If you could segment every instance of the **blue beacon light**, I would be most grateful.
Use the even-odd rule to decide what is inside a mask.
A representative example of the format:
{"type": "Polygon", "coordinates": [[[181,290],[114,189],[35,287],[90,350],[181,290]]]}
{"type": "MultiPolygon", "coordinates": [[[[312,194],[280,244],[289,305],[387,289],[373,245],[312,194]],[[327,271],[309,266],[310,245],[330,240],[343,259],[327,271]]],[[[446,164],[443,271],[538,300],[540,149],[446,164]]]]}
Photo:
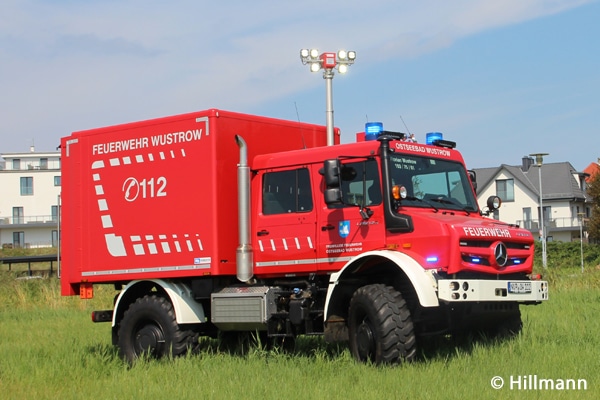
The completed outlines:
{"type": "Polygon", "coordinates": [[[442,140],[443,140],[443,134],[440,132],[430,132],[426,134],[426,144],[431,145],[435,142],[433,141],[442,140]]]}
{"type": "Polygon", "coordinates": [[[367,122],[365,125],[365,140],[368,141],[372,140],[376,140],[383,130],[383,124],[380,122],[367,122]]]}

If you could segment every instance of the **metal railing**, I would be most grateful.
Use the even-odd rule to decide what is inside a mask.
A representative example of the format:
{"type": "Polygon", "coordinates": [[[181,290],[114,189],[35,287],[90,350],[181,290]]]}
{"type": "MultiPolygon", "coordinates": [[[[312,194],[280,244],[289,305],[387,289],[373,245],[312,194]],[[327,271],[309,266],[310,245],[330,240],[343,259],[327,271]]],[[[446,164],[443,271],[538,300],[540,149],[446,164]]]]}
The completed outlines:
{"type": "Polygon", "coordinates": [[[33,263],[50,263],[49,271],[49,276],[53,275],[55,269],[54,267],[54,263],[59,261],[57,254],[49,254],[45,255],[19,256],[0,257],[0,266],[8,265],[8,272],[12,271],[12,264],[27,264],[27,276],[33,276],[33,272],[44,272],[48,270],[36,271],[32,270],[31,265],[33,263]]]}
{"type": "MultiPolygon", "coordinates": [[[[564,217],[562,218],[556,218],[545,220],[545,225],[546,229],[550,230],[554,228],[559,229],[578,229],[582,226],[585,230],[585,225],[579,217],[564,217]]],[[[532,231],[539,231],[540,225],[539,220],[517,220],[516,223],[518,225],[522,228],[532,231]]]]}
{"type": "Polygon", "coordinates": [[[13,225],[39,223],[53,223],[58,224],[58,217],[53,215],[42,215],[40,216],[32,216],[12,217],[8,217],[0,218],[0,225],[13,225]]]}

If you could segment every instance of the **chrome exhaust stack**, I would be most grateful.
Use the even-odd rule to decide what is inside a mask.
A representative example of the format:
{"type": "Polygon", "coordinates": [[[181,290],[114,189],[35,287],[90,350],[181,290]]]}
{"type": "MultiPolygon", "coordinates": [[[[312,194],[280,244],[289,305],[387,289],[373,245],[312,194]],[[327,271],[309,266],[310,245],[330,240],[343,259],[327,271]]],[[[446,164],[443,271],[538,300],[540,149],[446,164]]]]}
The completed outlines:
{"type": "Polygon", "coordinates": [[[236,135],[235,140],[240,149],[239,163],[237,171],[238,179],[238,224],[239,244],[236,250],[236,271],[237,279],[243,282],[248,282],[253,276],[253,252],[250,240],[251,219],[250,214],[250,169],[248,165],[247,154],[247,144],[241,136],[236,135]]]}

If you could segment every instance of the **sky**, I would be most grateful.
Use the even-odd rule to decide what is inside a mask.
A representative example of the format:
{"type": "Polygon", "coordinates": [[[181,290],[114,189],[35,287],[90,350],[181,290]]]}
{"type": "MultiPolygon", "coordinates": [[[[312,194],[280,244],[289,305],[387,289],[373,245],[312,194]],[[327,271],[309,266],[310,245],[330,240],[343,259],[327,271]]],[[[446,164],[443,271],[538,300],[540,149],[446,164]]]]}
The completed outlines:
{"type": "Polygon", "coordinates": [[[424,141],[426,132],[442,132],[445,139],[455,141],[469,169],[521,164],[522,157],[532,153],[548,153],[543,162],[570,162],[578,172],[600,157],[600,0],[421,0],[319,1],[223,0],[219,2],[136,0],[4,0],[0,6],[0,153],[27,152],[33,144],[37,151],[55,151],[62,137],[76,131],[214,108],[318,124],[326,124],[326,85],[321,72],[313,73],[299,59],[300,48],[317,48],[320,52],[357,51],[356,61],[343,76],[337,72],[333,80],[334,125],[342,130],[341,142],[352,142],[367,122],[382,122],[386,130],[414,133],[419,141],[424,141]]]}

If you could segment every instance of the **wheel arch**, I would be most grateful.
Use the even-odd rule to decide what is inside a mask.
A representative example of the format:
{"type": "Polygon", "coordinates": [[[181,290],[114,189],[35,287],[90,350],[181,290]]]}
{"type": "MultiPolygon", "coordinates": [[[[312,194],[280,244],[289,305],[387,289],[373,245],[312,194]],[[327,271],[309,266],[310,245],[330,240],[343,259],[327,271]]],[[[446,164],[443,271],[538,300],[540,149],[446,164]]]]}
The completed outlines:
{"type": "Polygon", "coordinates": [[[185,284],[166,280],[154,279],[155,280],[132,281],[125,286],[117,298],[115,304],[112,323],[114,329],[118,324],[128,307],[139,298],[152,293],[168,298],[173,306],[176,318],[177,324],[196,324],[206,322],[206,315],[202,304],[194,300],[191,289],[185,284]]]}
{"type": "Polygon", "coordinates": [[[424,307],[435,307],[439,306],[435,279],[431,273],[426,270],[413,258],[406,254],[389,250],[379,250],[364,253],[352,259],[339,271],[331,275],[327,295],[325,307],[325,321],[328,321],[329,317],[334,316],[346,318],[350,299],[357,288],[366,284],[381,283],[392,286],[402,293],[411,308],[419,306],[424,307]]]}

